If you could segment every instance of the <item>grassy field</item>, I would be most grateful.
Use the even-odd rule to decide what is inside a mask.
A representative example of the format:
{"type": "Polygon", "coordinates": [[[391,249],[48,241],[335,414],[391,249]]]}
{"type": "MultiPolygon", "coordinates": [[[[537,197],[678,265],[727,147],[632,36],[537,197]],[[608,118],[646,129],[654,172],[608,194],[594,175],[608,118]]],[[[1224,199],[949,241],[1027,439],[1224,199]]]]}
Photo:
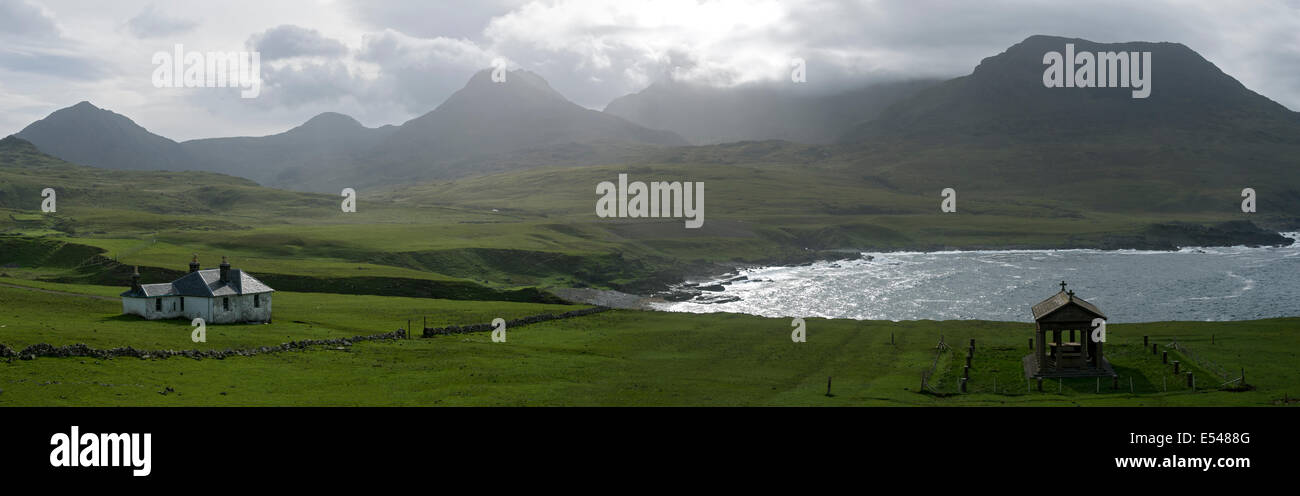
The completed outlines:
{"type": "MultiPolygon", "coordinates": [[[[219,349],[261,346],[295,340],[383,333],[428,315],[429,325],[468,324],[571,309],[543,290],[555,287],[601,287],[643,292],[689,277],[748,263],[796,263],[865,250],[1037,247],[1132,247],[1175,239],[1150,227],[1171,222],[1216,223],[1243,219],[1294,224],[1285,212],[1248,217],[1234,209],[1238,193],[1210,183],[1191,188],[1075,170],[1066,179],[1082,181],[1063,195],[1047,194],[1042,184],[999,185],[1042,161],[993,147],[966,158],[941,149],[915,153],[882,148],[853,160],[824,163],[795,147],[763,142],[697,149],[653,163],[571,167],[560,164],[514,172],[360,192],[357,213],[342,213],[337,196],[272,190],[238,178],[198,172],[107,171],[68,164],[12,141],[0,148],[0,343],[16,349],[34,343],[192,349],[186,321],[152,322],[121,316],[120,294],[138,265],[145,283],[170,281],[185,269],[192,252],[210,269],[224,256],[277,289],[273,324],[209,326],[207,348],[219,349]],[[620,172],[634,179],[706,182],[705,227],[685,230],[681,219],[599,219],[594,215],[595,183],[616,180],[620,172]],[[998,176],[944,175],[964,159],[1010,164],[998,176]],[[958,214],[940,213],[941,188],[958,188],[958,214]],[[40,191],[49,186],[58,192],[58,212],[42,213],[40,191]],[[708,155],[731,147],[744,153],[708,155]]],[[[789,321],[739,315],[618,311],[512,329],[507,343],[493,343],[485,332],[221,360],[41,359],[0,362],[0,405],[1205,405],[1269,405],[1296,393],[1300,319],[1220,323],[1112,324],[1108,354],[1126,386],[1114,391],[1089,378],[1047,385],[1044,392],[1028,391],[1020,370],[1029,324],[965,321],[870,322],[809,319],[807,343],[791,344],[789,321]],[[1163,347],[1176,340],[1229,372],[1244,368],[1254,391],[1219,391],[1216,373],[1173,352],[1198,378],[1194,392],[1139,344],[1144,334],[1163,347]],[[965,341],[979,341],[969,393],[954,395],[965,341]],[[917,391],[941,335],[959,351],[940,355],[933,386],[939,394],[917,391]]]]}
{"type": "Polygon", "coordinates": [[[278,344],[292,340],[333,338],[382,333],[406,327],[409,318],[417,328],[427,320],[430,328],[455,324],[486,323],[497,317],[508,319],[543,313],[557,313],[586,307],[580,306],[506,302],[454,301],[437,299],[318,293],[277,292],[273,297],[274,321],[268,324],[216,325],[208,327],[206,348],[191,342],[189,321],[180,320],[147,321],[133,316],[121,316],[120,288],[100,286],[59,284],[0,278],[0,342],[15,349],[41,342],[57,345],[84,343],[97,348],[128,346],[145,349],[213,349],[242,348],[278,344]],[[15,286],[86,295],[75,296],[22,289],[15,286]]]}
{"type": "MultiPolygon", "coordinates": [[[[401,341],[361,343],[343,350],[318,349],[222,360],[43,358],[0,362],[0,405],[802,405],[819,406],[904,405],[1271,405],[1299,394],[1300,319],[1213,323],[1111,324],[1107,351],[1125,386],[1116,392],[1104,380],[1099,393],[1093,378],[1048,382],[1044,392],[1030,391],[1019,370],[1031,324],[973,321],[922,321],[890,322],[808,319],[806,343],[791,343],[789,320],[729,314],[685,314],[633,311],[614,311],[509,330],[507,343],[493,343],[486,332],[401,341]],[[1174,339],[1231,372],[1244,367],[1254,391],[1220,391],[1215,375],[1173,351],[1171,356],[1197,375],[1198,390],[1191,390],[1140,343],[1144,334],[1164,350],[1174,339]],[[930,366],[940,336],[959,351],[942,354],[935,389],[953,393],[968,339],[978,340],[969,394],[918,393],[920,372],[930,366]],[[832,396],[826,396],[827,377],[832,378],[832,396]]],[[[207,346],[218,349],[306,338],[388,331],[412,313],[428,313],[432,323],[478,323],[496,316],[507,317],[575,308],[564,306],[290,293],[277,293],[274,325],[210,326],[207,346]]],[[[53,344],[193,348],[185,322],[150,322],[120,317],[117,301],[0,286],[0,341],[12,347],[41,340],[53,344]]],[[[112,295],[118,288],[0,280],[5,283],[91,296],[112,295]]]]}

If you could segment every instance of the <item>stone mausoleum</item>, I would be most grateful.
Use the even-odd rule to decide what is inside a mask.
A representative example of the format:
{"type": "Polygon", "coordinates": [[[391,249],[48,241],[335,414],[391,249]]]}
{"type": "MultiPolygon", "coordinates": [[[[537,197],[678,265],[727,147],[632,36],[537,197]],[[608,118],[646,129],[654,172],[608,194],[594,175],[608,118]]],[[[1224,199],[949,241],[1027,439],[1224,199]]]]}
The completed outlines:
{"type": "Polygon", "coordinates": [[[1105,316],[1097,306],[1075,295],[1073,290],[1067,291],[1063,280],[1060,292],[1031,307],[1035,325],[1035,335],[1030,344],[1032,352],[1024,358],[1023,362],[1026,378],[1108,377],[1114,375],[1113,368],[1104,356],[1104,342],[1091,340],[1095,319],[1107,320],[1105,316]]]}

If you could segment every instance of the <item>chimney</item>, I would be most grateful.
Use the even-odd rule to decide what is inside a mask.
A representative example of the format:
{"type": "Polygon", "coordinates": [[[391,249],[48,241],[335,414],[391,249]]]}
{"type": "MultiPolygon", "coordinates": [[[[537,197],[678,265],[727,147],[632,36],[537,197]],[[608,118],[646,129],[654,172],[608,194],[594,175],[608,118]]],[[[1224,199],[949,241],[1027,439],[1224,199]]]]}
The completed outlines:
{"type": "Polygon", "coordinates": [[[220,273],[220,282],[229,282],[229,275],[230,265],[227,260],[225,256],[223,255],[221,264],[219,265],[220,273]]]}
{"type": "Polygon", "coordinates": [[[189,272],[191,273],[196,272],[200,270],[200,266],[197,257],[196,252],[193,256],[192,260],[189,265],[189,272]]]}
{"type": "Polygon", "coordinates": [[[138,266],[135,266],[134,271],[132,275],[131,290],[134,292],[143,292],[142,287],[140,283],[140,275],[138,270],[138,266]]]}

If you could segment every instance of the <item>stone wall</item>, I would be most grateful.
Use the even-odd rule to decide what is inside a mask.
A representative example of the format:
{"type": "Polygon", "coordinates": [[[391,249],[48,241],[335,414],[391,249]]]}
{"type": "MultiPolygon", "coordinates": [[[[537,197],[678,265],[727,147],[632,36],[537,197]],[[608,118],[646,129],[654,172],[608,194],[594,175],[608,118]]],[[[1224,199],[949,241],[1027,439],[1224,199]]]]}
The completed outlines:
{"type": "MultiPolygon", "coordinates": [[[[589,315],[606,311],[611,309],[597,306],[585,309],[571,311],[560,314],[539,314],[506,321],[507,329],[543,322],[589,315]]],[[[453,325],[445,327],[423,329],[422,337],[427,338],[442,335],[476,332],[485,332],[494,330],[494,326],[489,323],[484,324],[473,324],[462,326],[453,325]]]]}
{"type": "MultiPolygon", "coordinates": [[[[163,359],[173,357],[183,357],[195,359],[221,359],[237,356],[253,356],[258,354],[302,350],[315,346],[350,346],[355,343],[368,341],[406,339],[409,335],[403,328],[392,332],[347,338],[301,340],[284,343],[279,345],[240,349],[210,350],[140,350],[129,346],[107,349],[96,349],[84,344],[57,346],[41,343],[31,345],[18,351],[0,343],[0,358],[11,361],[15,358],[22,360],[30,360],[40,357],[54,358],[85,357],[104,359],[123,357],[133,357],[143,359],[163,359]]],[[[543,322],[589,315],[610,310],[606,307],[593,307],[559,314],[539,314],[506,321],[507,329],[543,322]]],[[[441,335],[491,331],[495,328],[489,323],[423,329],[422,337],[426,338],[441,335]]],[[[269,301],[264,305],[269,307],[269,301]]]]}
{"type": "Polygon", "coordinates": [[[131,347],[122,347],[107,349],[96,349],[83,344],[56,346],[43,343],[33,344],[17,352],[0,343],[0,358],[30,360],[39,357],[55,358],[86,357],[101,359],[108,359],[120,357],[132,357],[144,359],[179,357],[198,359],[222,359],[235,356],[253,356],[258,354],[302,350],[315,346],[350,346],[354,343],[368,341],[406,339],[407,330],[399,329],[393,332],[363,336],[356,336],[348,338],[320,339],[293,341],[278,345],[241,349],[209,350],[142,350],[131,347]]]}

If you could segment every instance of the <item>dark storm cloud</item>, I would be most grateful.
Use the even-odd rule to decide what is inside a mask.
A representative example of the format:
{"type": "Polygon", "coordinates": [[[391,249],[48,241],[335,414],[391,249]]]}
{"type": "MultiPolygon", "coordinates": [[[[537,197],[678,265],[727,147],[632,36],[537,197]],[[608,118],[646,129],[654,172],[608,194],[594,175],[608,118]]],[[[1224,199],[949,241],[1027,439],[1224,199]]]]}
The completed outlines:
{"type": "Polygon", "coordinates": [[[260,52],[263,61],[271,61],[281,59],[297,57],[335,57],[347,53],[347,47],[340,41],[323,36],[316,30],[294,25],[281,25],[252,36],[248,43],[253,50],[260,52]]]}

